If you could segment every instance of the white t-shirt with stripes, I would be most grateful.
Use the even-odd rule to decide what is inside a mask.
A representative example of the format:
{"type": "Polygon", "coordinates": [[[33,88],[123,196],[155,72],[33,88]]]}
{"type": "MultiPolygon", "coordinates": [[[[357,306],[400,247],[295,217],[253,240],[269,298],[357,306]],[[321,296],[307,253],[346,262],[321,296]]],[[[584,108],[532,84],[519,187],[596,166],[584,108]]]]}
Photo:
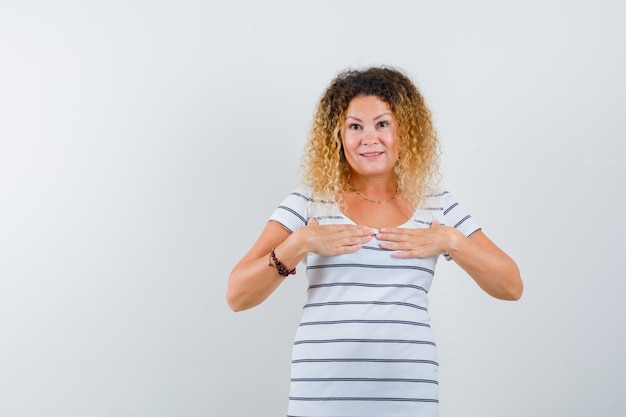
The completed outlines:
{"type": "MultiPolygon", "coordinates": [[[[304,261],[309,282],[307,299],[300,324],[294,339],[288,417],[434,417],[438,415],[438,391],[436,346],[430,326],[427,295],[432,283],[437,258],[417,259],[399,259],[392,256],[392,252],[381,248],[376,237],[355,253],[327,257],[309,253],[304,261]]],[[[305,225],[308,218],[315,217],[319,224],[354,223],[333,204],[312,198],[308,188],[300,188],[288,196],[270,217],[292,232],[305,225]]],[[[475,222],[456,202],[448,191],[429,195],[426,203],[401,227],[426,229],[436,219],[442,224],[455,227],[468,236],[480,229],[475,222]]]]}

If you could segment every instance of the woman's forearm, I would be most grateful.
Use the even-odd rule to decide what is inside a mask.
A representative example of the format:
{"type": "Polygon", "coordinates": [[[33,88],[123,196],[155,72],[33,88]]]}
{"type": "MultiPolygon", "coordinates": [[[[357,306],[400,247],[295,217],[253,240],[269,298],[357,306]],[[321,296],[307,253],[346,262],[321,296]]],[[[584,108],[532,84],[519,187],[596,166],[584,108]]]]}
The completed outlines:
{"type": "Polygon", "coordinates": [[[478,231],[468,238],[458,234],[453,237],[448,251],[453,260],[473,278],[482,289],[495,298],[506,300],[517,300],[521,297],[523,290],[523,285],[518,267],[513,259],[491,242],[482,231],[478,231]]]}
{"type": "Polygon", "coordinates": [[[270,251],[274,248],[276,258],[288,269],[294,269],[306,254],[303,249],[296,233],[291,234],[281,226],[270,221],[258,240],[248,254],[235,266],[229,277],[226,299],[228,304],[233,311],[242,311],[257,306],[270,296],[283,281],[286,277],[280,275],[274,264],[270,259],[270,251]]]}

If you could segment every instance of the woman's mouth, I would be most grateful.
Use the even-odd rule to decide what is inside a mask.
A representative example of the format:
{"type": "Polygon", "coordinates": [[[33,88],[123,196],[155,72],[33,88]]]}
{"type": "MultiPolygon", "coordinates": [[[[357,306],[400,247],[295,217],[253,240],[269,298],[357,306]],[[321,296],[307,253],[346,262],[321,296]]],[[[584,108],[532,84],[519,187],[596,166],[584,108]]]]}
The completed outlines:
{"type": "Polygon", "coordinates": [[[380,156],[384,152],[371,152],[367,153],[361,153],[360,155],[365,158],[370,159],[374,159],[380,156]]]}

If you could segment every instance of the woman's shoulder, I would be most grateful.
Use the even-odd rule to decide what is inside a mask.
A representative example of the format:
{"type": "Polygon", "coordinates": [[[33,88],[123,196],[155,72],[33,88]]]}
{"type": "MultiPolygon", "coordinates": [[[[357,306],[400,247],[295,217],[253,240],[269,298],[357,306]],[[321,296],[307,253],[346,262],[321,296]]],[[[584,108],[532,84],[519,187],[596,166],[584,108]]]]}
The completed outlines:
{"type": "Polygon", "coordinates": [[[429,198],[426,203],[432,211],[437,213],[437,215],[442,217],[438,219],[442,225],[450,225],[462,231],[467,237],[481,228],[471,215],[465,208],[447,188],[437,189],[429,190],[429,198]]]}
{"type": "Polygon", "coordinates": [[[451,195],[449,191],[445,189],[429,187],[425,192],[424,197],[424,205],[432,207],[441,207],[444,201],[450,197],[451,195]]]}
{"type": "Polygon", "coordinates": [[[450,210],[459,205],[452,193],[447,188],[429,188],[425,193],[424,198],[419,206],[423,210],[430,211],[431,213],[438,212],[442,215],[447,214],[450,210]]]}
{"type": "Polygon", "coordinates": [[[299,207],[303,208],[313,201],[312,193],[309,187],[300,186],[294,189],[284,197],[281,203],[281,206],[294,207],[294,208],[299,207]]]}
{"type": "Polygon", "coordinates": [[[288,197],[301,199],[309,203],[333,204],[334,200],[332,197],[320,195],[316,194],[310,186],[299,186],[290,193],[288,197]]]}
{"type": "Polygon", "coordinates": [[[289,195],[290,196],[295,196],[301,198],[305,200],[310,201],[313,199],[313,194],[311,188],[307,186],[299,186],[293,190],[289,195]]]}

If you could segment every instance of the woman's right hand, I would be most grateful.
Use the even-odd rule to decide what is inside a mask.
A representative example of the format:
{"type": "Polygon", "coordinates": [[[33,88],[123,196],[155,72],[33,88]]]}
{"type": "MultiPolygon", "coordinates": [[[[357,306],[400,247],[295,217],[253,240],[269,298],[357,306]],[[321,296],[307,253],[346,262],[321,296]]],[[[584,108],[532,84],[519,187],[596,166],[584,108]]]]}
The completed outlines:
{"type": "Polygon", "coordinates": [[[265,300],[278,286],[286,278],[278,274],[272,263],[268,262],[270,251],[274,248],[276,257],[288,269],[292,269],[309,253],[313,253],[330,256],[355,252],[372,239],[373,230],[366,227],[348,224],[320,225],[312,218],[306,226],[299,228],[292,233],[275,221],[269,221],[257,241],[243,258],[239,261],[230,274],[227,293],[227,300],[230,307],[235,311],[240,311],[256,306],[265,300]]]}
{"type": "Polygon", "coordinates": [[[319,225],[315,218],[311,218],[305,227],[298,229],[296,233],[307,253],[314,253],[325,256],[331,256],[355,252],[372,239],[373,230],[367,227],[350,224],[337,224],[319,225]]]}

